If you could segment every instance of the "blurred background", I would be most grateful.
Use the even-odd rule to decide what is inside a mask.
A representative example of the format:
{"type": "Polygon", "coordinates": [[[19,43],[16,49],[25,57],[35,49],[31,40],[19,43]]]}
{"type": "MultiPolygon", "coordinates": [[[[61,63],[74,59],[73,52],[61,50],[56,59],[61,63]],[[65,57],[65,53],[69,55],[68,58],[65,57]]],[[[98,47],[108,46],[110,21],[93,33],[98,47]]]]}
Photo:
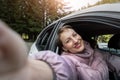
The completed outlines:
{"type": "Polygon", "coordinates": [[[81,10],[94,6],[108,3],[112,3],[119,2],[120,0],[0,0],[0,19],[4,21],[13,29],[20,34],[22,38],[26,41],[28,46],[30,47],[31,45],[35,40],[42,29],[54,21],[58,19],[75,11],[81,10]]]}

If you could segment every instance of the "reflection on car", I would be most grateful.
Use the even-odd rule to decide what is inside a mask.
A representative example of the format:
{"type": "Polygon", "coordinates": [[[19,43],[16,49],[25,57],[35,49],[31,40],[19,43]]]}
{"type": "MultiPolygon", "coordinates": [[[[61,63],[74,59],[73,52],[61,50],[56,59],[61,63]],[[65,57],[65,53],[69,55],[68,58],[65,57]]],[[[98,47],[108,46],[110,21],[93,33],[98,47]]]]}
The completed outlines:
{"type": "MultiPolygon", "coordinates": [[[[106,4],[93,7],[86,9],[82,11],[78,11],[66,16],[55,21],[51,24],[46,27],[41,31],[36,40],[31,47],[29,54],[33,54],[39,51],[45,50],[49,50],[53,51],[58,54],[60,55],[61,50],[59,48],[56,43],[57,33],[60,27],[67,24],[73,26],[73,28],[78,34],[82,35],[83,39],[89,42],[90,42],[90,39],[92,39],[96,41],[98,41],[98,37],[101,35],[109,35],[107,34],[113,35],[113,36],[117,34],[118,35],[120,34],[120,11],[119,6],[120,8],[120,3],[115,3],[113,4],[106,4]]],[[[120,56],[120,36],[117,36],[114,40],[110,41],[110,40],[106,43],[101,43],[97,42],[97,48],[101,50],[106,52],[110,52],[110,53],[115,55],[120,56]]],[[[115,72],[111,72],[115,75],[110,74],[110,80],[120,80],[120,77],[119,79],[115,76],[118,75],[113,73],[115,72]]]]}

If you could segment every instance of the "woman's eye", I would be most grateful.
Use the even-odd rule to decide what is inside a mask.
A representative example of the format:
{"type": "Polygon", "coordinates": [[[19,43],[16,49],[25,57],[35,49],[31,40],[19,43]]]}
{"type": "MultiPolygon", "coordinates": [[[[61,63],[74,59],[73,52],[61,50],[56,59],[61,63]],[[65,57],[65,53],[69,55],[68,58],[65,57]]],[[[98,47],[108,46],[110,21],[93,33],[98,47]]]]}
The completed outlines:
{"type": "Polygon", "coordinates": [[[72,35],[74,36],[74,37],[78,35],[76,33],[72,35]]]}
{"type": "Polygon", "coordinates": [[[69,43],[70,40],[66,40],[65,43],[69,43]]]}

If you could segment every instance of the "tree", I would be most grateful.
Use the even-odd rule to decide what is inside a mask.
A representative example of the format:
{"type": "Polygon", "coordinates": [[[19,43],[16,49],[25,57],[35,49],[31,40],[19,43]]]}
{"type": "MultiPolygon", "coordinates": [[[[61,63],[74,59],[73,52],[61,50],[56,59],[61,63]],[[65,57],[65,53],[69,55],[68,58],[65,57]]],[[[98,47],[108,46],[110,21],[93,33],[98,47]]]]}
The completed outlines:
{"type": "Polygon", "coordinates": [[[30,1],[27,0],[29,7],[30,10],[28,11],[33,11],[34,14],[31,16],[36,15],[37,15],[37,18],[38,16],[41,21],[42,27],[44,27],[52,22],[57,19],[58,19],[59,15],[58,17],[59,11],[64,11],[64,3],[63,5],[62,0],[36,0],[32,1],[34,0],[28,0],[30,1]]]}
{"type": "Polygon", "coordinates": [[[109,39],[114,35],[108,34],[110,35],[102,35],[98,37],[98,42],[103,42],[101,43],[105,42],[103,43],[108,43],[109,39]]]}
{"type": "Polygon", "coordinates": [[[65,6],[63,1],[61,0],[0,0],[0,18],[4,21],[8,23],[11,27],[12,28],[22,35],[22,34],[26,34],[30,37],[29,38],[34,40],[40,31],[46,26],[51,23],[55,20],[61,17],[66,14],[64,10],[64,6],[65,6]]]}
{"type": "Polygon", "coordinates": [[[109,3],[113,3],[120,2],[120,0],[102,0],[98,2],[94,5],[97,5],[109,3]]]}

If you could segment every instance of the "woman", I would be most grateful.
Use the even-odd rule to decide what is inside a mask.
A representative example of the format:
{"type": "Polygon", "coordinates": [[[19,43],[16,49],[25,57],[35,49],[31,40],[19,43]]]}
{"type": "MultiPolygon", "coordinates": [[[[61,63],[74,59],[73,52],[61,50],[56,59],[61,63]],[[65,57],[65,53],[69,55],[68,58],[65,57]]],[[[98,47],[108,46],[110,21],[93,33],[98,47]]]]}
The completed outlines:
{"type": "Polygon", "coordinates": [[[74,31],[70,25],[66,25],[64,26],[59,30],[58,35],[58,44],[59,46],[62,50],[63,51],[62,56],[71,68],[72,72],[74,75],[75,77],[76,75],[76,80],[109,80],[109,76],[108,67],[110,67],[112,64],[119,74],[120,69],[118,65],[117,64],[119,64],[120,60],[120,58],[116,56],[111,55],[107,53],[104,53],[104,56],[100,51],[92,49],[89,44],[88,42],[84,41],[80,35],[74,31]],[[114,61],[116,64],[117,65],[114,65],[114,61]],[[111,65],[108,65],[108,63],[111,64],[111,65]],[[113,62],[113,63],[109,63],[112,62],[113,62]],[[111,61],[112,59],[113,61],[111,61]]]}
{"type": "Polygon", "coordinates": [[[32,54],[31,57],[38,60],[42,60],[48,63],[52,68],[57,80],[109,80],[108,63],[112,64],[118,73],[119,73],[120,69],[119,65],[114,65],[114,63],[115,61],[115,64],[119,64],[120,60],[120,58],[116,56],[111,55],[107,53],[102,54],[100,51],[92,49],[89,44],[89,43],[83,40],[81,36],[74,31],[70,25],[66,25],[59,29],[58,34],[58,44],[62,51],[63,51],[61,56],[58,55],[53,52],[49,51],[41,51],[38,53],[32,54]],[[111,62],[113,63],[110,63],[111,62]]]}

